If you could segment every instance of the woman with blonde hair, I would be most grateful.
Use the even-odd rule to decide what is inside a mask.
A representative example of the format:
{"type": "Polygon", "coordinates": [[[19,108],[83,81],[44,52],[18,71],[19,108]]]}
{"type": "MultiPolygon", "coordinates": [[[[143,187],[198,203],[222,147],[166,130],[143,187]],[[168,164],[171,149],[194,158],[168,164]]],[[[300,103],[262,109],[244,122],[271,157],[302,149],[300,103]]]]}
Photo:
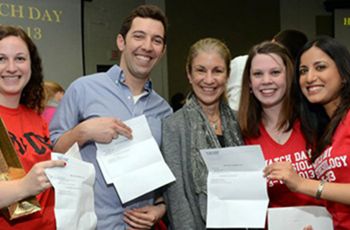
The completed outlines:
{"type": "Polygon", "coordinates": [[[42,114],[43,117],[47,122],[49,125],[53,117],[57,107],[63,96],[65,91],[63,87],[59,84],[57,82],[51,81],[46,81],[44,82],[45,102],[45,108],[42,114]]]}
{"type": "Polygon", "coordinates": [[[228,105],[225,94],[225,87],[230,71],[229,65],[231,57],[229,50],[225,44],[219,40],[214,38],[206,38],[198,41],[190,47],[186,67],[188,80],[192,87],[192,91],[187,98],[185,105],[179,110],[164,121],[163,129],[162,148],[165,159],[176,178],[176,181],[168,186],[165,193],[165,199],[167,207],[167,212],[172,229],[184,229],[191,230],[206,229],[207,189],[207,177],[208,171],[199,151],[201,149],[216,148],[241,145],[243,144],[238,124],[235,119],[233,112],[228,105]]]}

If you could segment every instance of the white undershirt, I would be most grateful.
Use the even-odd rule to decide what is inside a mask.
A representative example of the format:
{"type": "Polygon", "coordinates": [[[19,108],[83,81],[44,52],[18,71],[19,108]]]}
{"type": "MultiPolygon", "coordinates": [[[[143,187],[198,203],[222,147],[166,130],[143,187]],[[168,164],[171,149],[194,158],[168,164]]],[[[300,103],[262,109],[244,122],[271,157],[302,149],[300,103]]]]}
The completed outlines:
{"type": "Polygon", "coordinates": [[[144,90],[141,94],[134,96],[133,97],[134,104],[136,104],[139,99],[143,96],[147,94],[146,90],[145,92],[144,90]]]}

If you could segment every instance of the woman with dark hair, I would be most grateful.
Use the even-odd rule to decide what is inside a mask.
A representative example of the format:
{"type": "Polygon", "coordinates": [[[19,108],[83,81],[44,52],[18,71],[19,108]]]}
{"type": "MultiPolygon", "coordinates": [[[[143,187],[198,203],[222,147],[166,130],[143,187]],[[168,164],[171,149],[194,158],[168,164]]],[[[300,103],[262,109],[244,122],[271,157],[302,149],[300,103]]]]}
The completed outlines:
{"type": "MultiPolygon", "coordinates": [[[[238,120],[246,144],[251,145],[260,144],[267,164],[268,165],[278,161],[287,161],[292,163],[296,169],[298,174],[306,178],[315,178],[315,173],[311,164],[306,143],[301,131],[299,116],[293,96],[294,92],[293,80],[294,78],[294,67],[292,59],[287,49],[278,43],[269,41],[263,42],[255,46],[250,50],[243,75],[241,105],[238,114],[238,120]]],[[[313,198],[305,195],[292,192],[279,180],[268,180],[269,207],[280,207],[310,205],[316,205],[320,203],[313,198]]]]}
{"type": "Polygon", "coordinates": [[[47,125],[40,116],[43,106],[44,93],[43,88],[43,79],[41,61],[36,47],[24,31],[18,28],[0,25],[0,115],[5,124],[16,149],[18,158],[27,174],[21,179],[6,181],[0,181],[0,207],[2,208],[28,197],[36,195],[41,207],[41,211],[12,221],[5,220],[4,216],[0,216],[0,223],[1,229],[56,229],[54,214],[54,197],[53,190],[49,181],[44,172],[44,168],[55,167],[63,167],[65,163],[62,161],[51,161],[51,147],[47,125]]]}
{"type": "Polygon", "coordinates": [[[301,114],[301,119],[302,128],[310,148],[312,148],[312,157],[313,163],[318,180],[307,179],[297,175],[290,164],[282,163],[276,163],[265,168],[265,175],[271,179],[280,179],[288,186],[290,190],[326,200],[326,205],[332,216],[335,229],[340,230],[350,229],[350,170],[349,166],[350,162],[349,158],[350,154],[350,114],[349,110],[350,106],[350,54],[346,47],[330,37],[320,37],[307,43],[302,50],[296,62],[296,69],[299,92],[303,92],[300,96],[301,114]]]}

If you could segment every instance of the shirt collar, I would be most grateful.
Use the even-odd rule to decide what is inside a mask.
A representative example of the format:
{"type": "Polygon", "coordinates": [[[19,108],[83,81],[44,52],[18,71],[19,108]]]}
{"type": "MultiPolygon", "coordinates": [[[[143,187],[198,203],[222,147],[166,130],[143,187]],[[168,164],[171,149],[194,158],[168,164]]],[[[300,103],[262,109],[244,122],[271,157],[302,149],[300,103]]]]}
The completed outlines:
{"type": "MultiPolygon", "coordinates": [[[[107,72],[107,75],[118,85],[120,84],[125,85],[125,76],[122,69],[119,66],[115,65],[114,66],[110,68],[107,72]]],[[[148,92],[151,92],[153,88],[152,82],[149,78],[144,85],[144,90],[148,92]]]]}

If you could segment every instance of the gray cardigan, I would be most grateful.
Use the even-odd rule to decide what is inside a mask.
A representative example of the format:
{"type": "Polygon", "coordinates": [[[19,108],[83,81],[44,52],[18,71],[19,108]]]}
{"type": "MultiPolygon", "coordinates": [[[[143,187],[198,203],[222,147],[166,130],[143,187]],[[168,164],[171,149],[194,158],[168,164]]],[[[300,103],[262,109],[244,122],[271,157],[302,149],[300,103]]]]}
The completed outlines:
{"type": "MultiPolygon", "coordinates": [[[[162,150],[165,160],[176,177],[176,181],[167,186],[164,196],[167,204],[167,211],[170,223],[173,230],[202,230],[206,229],[207,197],[206,192],[196,193],[194,183],[191,159],[191,150],[193,139],[191,141],[193,129],[187,113],[188,108],[192,109],[196,102],[188,102],[184,107],[163,121],[162,140],[162,150]]],[[[224,119],[224,123],[229,126],[224,134],[228,139],[229,143],[240,146],[243,142],[235,116],[232,110],[224,103],[222,109],[223,114],[226,114],[224,119]]]]}
{"type": "Polygon", "coordinates": [[[172,183],[166,188],[164,196],[167,206],[167,212],[172,230],[199,230],[206,229],[206,224],[201,215],[198,203],[198,198],[195,194],[191,172],[190,152],[191,144],[190,136],[191,128],[187,124],[184,116],[183,109],[181,109],[163,121],[162,140],[162,150],[165,160],[176,177],[176,181],[172,183]]]}

